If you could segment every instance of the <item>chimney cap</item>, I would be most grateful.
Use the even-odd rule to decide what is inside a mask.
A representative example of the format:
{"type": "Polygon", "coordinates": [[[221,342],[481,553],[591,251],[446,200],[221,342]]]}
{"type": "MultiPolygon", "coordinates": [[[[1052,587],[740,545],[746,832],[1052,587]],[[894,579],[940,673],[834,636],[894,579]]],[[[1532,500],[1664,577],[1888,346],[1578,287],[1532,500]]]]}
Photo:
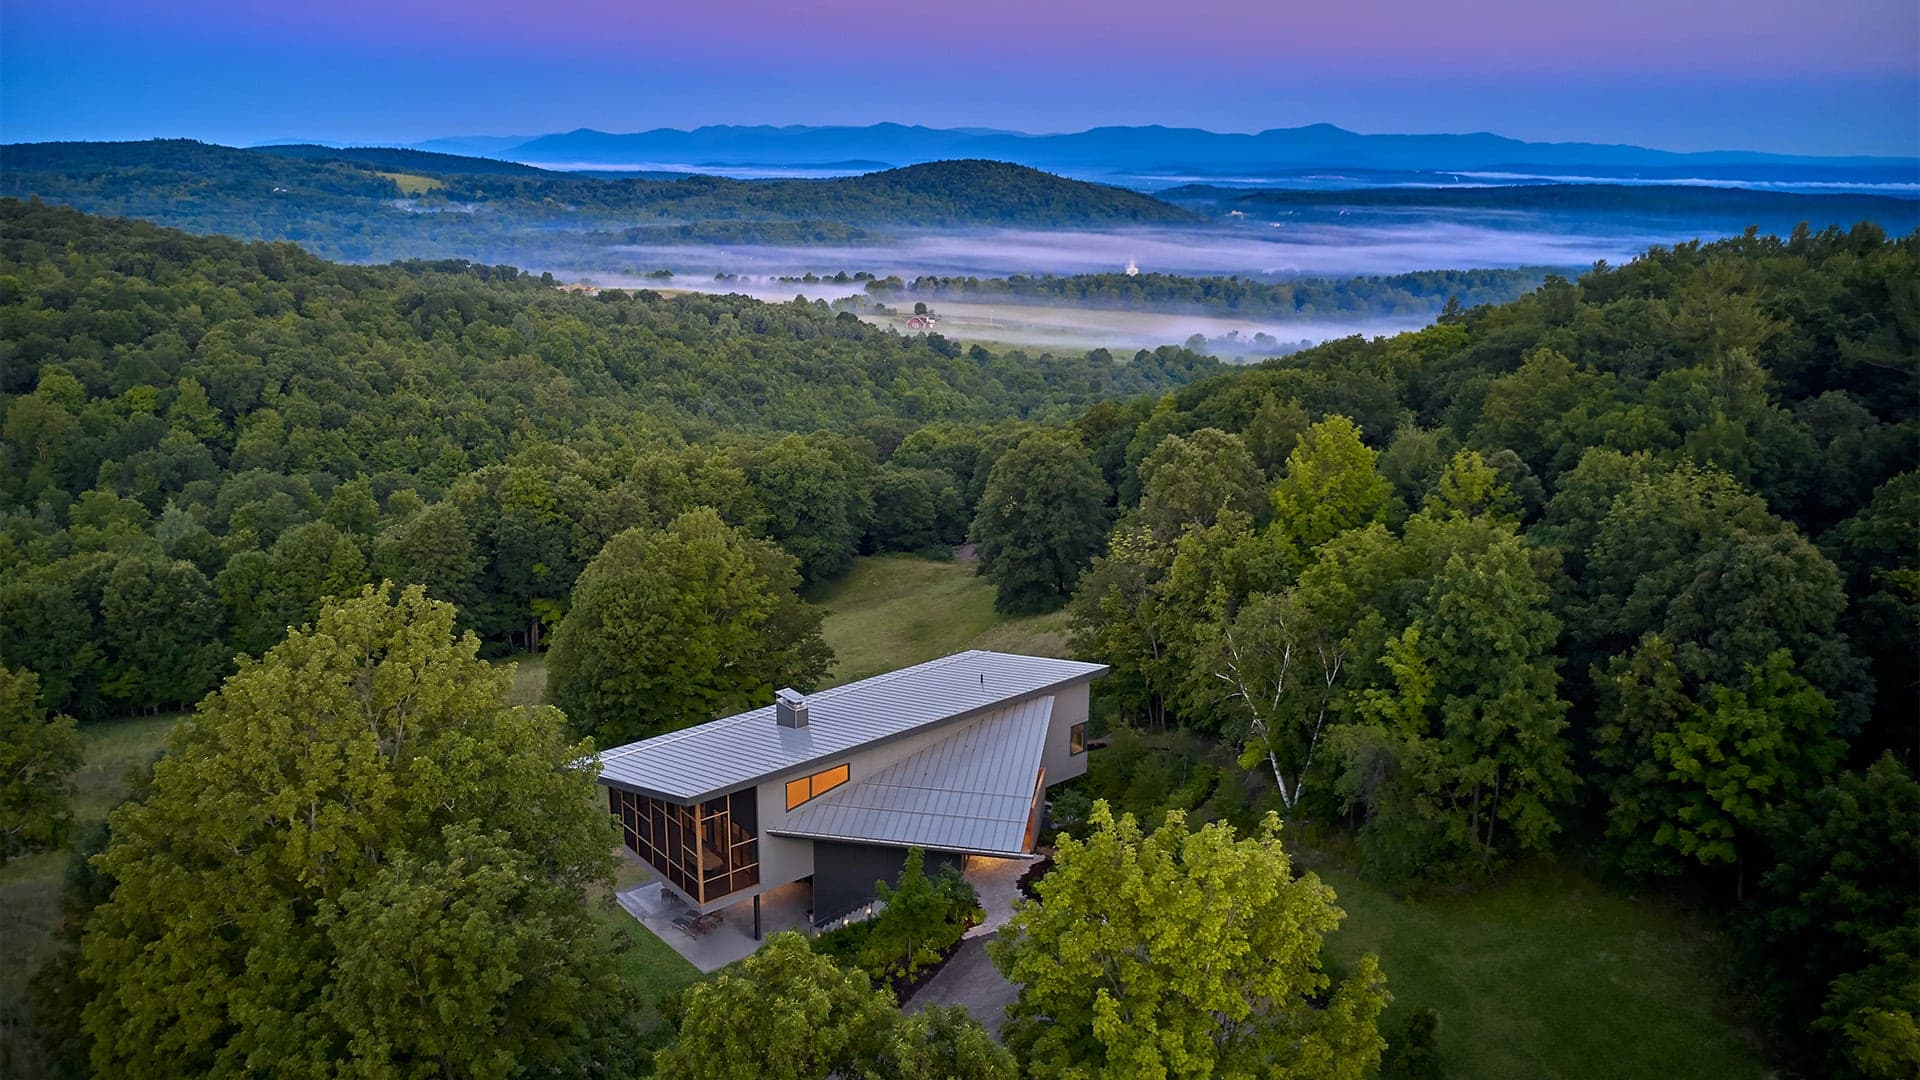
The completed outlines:
{"type": "Polygon", "coordinates": [[[808,707],[803,696],[791,688],[783,688],[776,692],[775,713],[776,722],[783,728],[805,728],[808,724],[808,707]]]}

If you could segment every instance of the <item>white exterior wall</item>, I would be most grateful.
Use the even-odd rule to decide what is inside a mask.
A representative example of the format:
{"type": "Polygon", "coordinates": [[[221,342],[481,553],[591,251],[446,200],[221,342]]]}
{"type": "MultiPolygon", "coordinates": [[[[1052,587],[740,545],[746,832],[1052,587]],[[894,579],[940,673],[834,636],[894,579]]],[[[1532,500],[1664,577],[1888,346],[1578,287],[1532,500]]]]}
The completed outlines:
{"type": "Polygon", "coordinates": [[[1088,720],[1090,681],[1081,681],[1063,688],[1054,694],[1055,700],[1042,759],[1046,783],[1048,787],[1085,774],[1089,757],[1086,752],[1076,755],[1070,753],[1071,727],[1088,720]]]}

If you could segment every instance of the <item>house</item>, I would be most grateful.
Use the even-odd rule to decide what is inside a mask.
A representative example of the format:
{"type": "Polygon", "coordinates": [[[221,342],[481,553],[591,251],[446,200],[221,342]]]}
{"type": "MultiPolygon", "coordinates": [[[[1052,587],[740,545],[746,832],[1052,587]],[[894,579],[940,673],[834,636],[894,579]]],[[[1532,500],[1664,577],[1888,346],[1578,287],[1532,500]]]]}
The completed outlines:
{"type": "Polygon", "coordinates": [[[935,323],[934,317],[927,315],[914,315],[908,319],[906,324],[909,329],[925,330],[931,328],[935,323]]]}
{"type": "Polygon", "coordinates": [[[812,920],[817,924],[854,910],[871,899],[876,880],[896,878],[910,847],[924,850],[928,870],[974,858],[1016,858],[1031,854],[1042,821],[1046,788],[1086,772],[1089,683],[1107,672],[1106,665],[983,651],[969,651],[807,695],[782,689],[772,705],[607,750],[599,774],[627,848],[660,874],[667,889],[702,915],[752,900],[755,938],[760,936],[760,894],[811,878],[812,920]]]}

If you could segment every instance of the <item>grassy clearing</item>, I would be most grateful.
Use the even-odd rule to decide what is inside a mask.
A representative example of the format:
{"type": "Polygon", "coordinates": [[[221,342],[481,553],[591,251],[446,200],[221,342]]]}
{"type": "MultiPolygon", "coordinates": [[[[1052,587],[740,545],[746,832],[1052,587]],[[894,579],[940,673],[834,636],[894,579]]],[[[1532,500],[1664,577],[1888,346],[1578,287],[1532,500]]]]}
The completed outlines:
{"type": "Polygon", "coordinates": [[[642,1029],[652,1029],[660,1020],[656,1004],[662,995],[682,989],[704,977],[697,969],[652,932],[608,898],[591,908],[605,947],[617,955],[618,967],[624,980],[637,990],[646,1010],[638,1021],[642,1029]]]}
{"type": "Polygon", "coordinates": [[[1729,1008],[1728,962],[1718,935],[1664,902],[1624,895],[1568,866],[1541,861],[1521,867],[1496,885],[1472,893],[1412,900],[1393,897],[1339,867],[1312,867],[1335,891],[1348,919],[1327,943],[1335,967],[1348,967],[1367,951],[1379,955],[1394,1000],[1382,1027],[1391,1035],[1414,1008],[1431,1007],[1440,1013],[1438,1049],[1446,1076],[1565,1078],[1758,1077],[1768,1075],[1759,1052],[1729,1008]]]}
{"type": "Polygon", "coordinates": [[[515,706],[543,705],[547,675],[547,653],[533,653],[517,655],[499,663],[510,663],[516,666],[513,683],[506,696],[507,704],[515,706]]]}
{"type": "MultiPolygon", "coordinates": [[[[71,854],[64,850],[15,858],[0,868],[0,1071],[32,1075],[39,1060],[27,1019],[25,996],[29,979],[55,951],[54,935],[60,921],[59,900],[71,854]]],[[[83,726],[85,754],[81,769],[75,774],[73,805],[76,836],[101,819],[128,794],[130,776],[162,749],[167,734],[181,717],[179,713],[83,726]]]]}
{"type": "Polygon", "coordinates": [[[857,559],[850,573],[827,587],[817,600],[829,610],[822,632],[838,658],[828,683],[840,684],[967,649],[977,648],[1055,656],[1064,655],[1067,647],[1067,620],[1064,612],[1008,619],[993,610],[993,586],[975,574],[973,564],[891,555],[857,559]]]}
{"type": "Polygon", "coordinates": [[[378,172],[379,175],[394,182],[404,196],[416,196],[445,186],[444,181],[438,178],[416,174],[393,172],[378,172]]]}

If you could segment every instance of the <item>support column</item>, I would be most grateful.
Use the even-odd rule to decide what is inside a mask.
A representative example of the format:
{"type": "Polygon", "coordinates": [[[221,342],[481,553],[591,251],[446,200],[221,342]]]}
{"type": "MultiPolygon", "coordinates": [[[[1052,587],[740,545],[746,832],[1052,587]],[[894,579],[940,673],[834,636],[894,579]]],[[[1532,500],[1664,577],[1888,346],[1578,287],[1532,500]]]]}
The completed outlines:
{"type": "Polygon", "coordinates": [[[756,941],[762,940],[761,898],[760,894],[756,894],[753,898],[754,925],[753,936],[756,941]]]}

